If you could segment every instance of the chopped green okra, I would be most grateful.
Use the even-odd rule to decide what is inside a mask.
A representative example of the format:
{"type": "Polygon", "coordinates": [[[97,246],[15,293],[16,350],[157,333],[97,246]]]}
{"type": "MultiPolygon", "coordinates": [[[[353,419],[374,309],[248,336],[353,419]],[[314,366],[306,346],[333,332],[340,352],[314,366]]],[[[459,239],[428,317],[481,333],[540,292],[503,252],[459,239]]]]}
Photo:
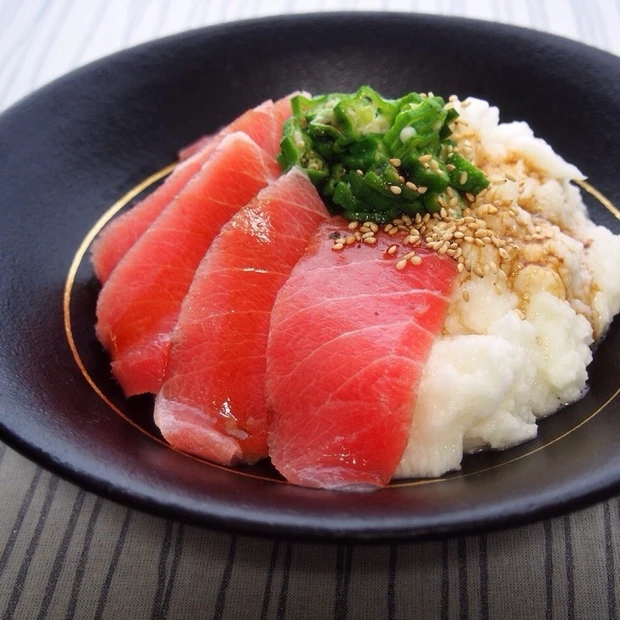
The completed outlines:
{"type": "Polygon", "coordinates": [[[464,203],[463,194],[477,194],[490,184],[483,172],[472,163],[454,151],[450,125],[458,116],[458,112],[445,104],[441,97],[412,92],[398,99],[386,99],[368,86],[363,86],[352,94],[333,93],[312,97],[297,95],[292,100],[293,115],[284,125],[278,161],[284,172],[296,165],[304,169],[332,212],[342,214],[345,218],[384,223],[402,214],[414,215],[440,211],[442,204],[456,204],[454,210],[459,211],[464,203]]]}

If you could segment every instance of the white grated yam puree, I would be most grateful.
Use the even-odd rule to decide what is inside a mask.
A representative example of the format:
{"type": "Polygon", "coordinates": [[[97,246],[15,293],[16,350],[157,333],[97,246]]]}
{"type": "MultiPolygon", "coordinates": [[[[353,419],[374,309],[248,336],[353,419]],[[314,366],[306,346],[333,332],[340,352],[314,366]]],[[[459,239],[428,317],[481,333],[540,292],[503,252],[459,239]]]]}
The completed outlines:
{"type": "Polygon", "coordinates": [[[458,150],[485,172],[492,185],[472,204],[472,213],[506,243],[503,257],[495,245],[467,246],[462,252],[469,266],[494,263],[498,272],[489,269],[477,274],[465,269],[458,276],[443,334],[434,345],[421,382],[408,445],[394,477],[434,477],[459,468],[464,452],[485,448],[504,449],[537,436],[536,420],[583,396],[587,388],[587,366],[593,357],[590,346],[604,335],[620,305],[620,237],[590,221],[578,189],[568,181],[584,178],[578,169],[563,160],[523,122],[499,124],[499,111],[482,100],[471,99],[452,102],[461,115],[454,127],[458,150]]]}

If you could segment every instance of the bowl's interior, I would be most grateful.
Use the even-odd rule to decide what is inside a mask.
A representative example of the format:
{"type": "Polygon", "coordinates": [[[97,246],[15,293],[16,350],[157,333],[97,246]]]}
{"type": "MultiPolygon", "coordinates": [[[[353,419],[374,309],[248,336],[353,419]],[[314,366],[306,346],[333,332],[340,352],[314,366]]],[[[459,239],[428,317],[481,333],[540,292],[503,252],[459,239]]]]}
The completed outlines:
{"type": "MultiPolygon", "coordinates": [[[[126,402],[111,379],[106,359],[94,338],[94,308],[97,286],[85,254],[71,283],[69,325],[63,323],[63,291],[72,260],[84,238],[107,208],[141,180],[172,161],[178,148],[229,121],[244,109],[299,88],[311,91],[351,90],[366,82],[389,96],[412,90],[480,96],[501,107],[503,120],[523,119],[589,176],[592,183],[612,200],[620,201],[620,181],[615,171],[620,133],[615,104],[620,100],[620,61],[609,55],[550,36],[480,22],[415,16],[350,15],[274,19],[192,32],[125,52],[90,66],[51,85],[9,111],[0,120],[0,164],[7,178],[0,193],[0,208],[4,219],[0,317],[1,429],[6,440],[56,470],[99,491],[152,510],[211,524],[268,533],[361,537],[414,536],[462,531],[520,521],[596,497],[620,482],[620,431],[614,421],[620,330],[615,326],[597,353],[591,369],[591,390],[583,401],[542,422],[538,440],[506,452],[473,455],[465,458],[463,470],[439,482],[398,485],[370,495],[339,494],[296,488],[278,481],[268,466],[231,472],[175,452],[155,440],[147,397],[126,402]],[[87,383],[66,342],[65,327],[69,327],[85,370],[110,401],[136,423],[132,427],[87,383]]],[[[595,200],[588,198],[595,219],[619,231],[618,221],[595,200]]]]}

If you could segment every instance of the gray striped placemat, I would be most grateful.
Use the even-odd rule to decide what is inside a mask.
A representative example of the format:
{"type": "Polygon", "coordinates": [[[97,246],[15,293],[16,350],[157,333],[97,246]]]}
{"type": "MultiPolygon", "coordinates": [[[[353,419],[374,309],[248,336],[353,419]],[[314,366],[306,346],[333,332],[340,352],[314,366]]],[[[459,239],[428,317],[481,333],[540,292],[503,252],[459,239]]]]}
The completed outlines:
{"type": "Polygon", "coordinates": [[[620,607],[620,584],[616,573],[620,563],[620,501],[616,499],[567,516],[508,531],[446,541],[386,546],[327,545],[280,542],[214,532],[142,514],[94,496],[46,472],[7,448],[0,452],[2,489],[0,532],[4,545],[0,557],[0,610],[3,620],[45,618],[272,619],[453,618],[617,618],[620,607]]]}
{"type": "MultiPolygon", "coordinates": [[[[316,619],[505,618],[620,618],[620,500],[616,499],[564,517],[505,532],[439,542],[385,546],[317,545],[270,541],[209,531],[143,514],[102,499],[55,477],[0,443],[0,613],[3,620],[59,618],[94,619],[316,619]]],[[[196,0],[0,0],[0,111],[44,83],[84,63],[130,45],[190,28],[224,21],[283,13],[329,10],[405,10],[483,18],[547,30],[620,54],[620,2],[613,0],[413,0],[409,2],[342,0],[200,2],[196,0]]]]}

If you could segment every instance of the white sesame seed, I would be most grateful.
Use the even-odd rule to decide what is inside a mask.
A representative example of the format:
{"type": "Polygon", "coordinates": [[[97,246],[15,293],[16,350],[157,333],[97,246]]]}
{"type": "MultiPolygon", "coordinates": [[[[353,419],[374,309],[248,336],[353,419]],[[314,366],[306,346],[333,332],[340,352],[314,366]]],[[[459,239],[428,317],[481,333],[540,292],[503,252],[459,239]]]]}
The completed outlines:
{"type": "Polygon", "coordinates": [[[363,243],[370,245],[373,245],[377,243],[377,239],[373,236],[372,237],[368,237],[364,239],[363,238],[363,243]]]}
{"type": "Polygon", "coordinates": [[[401,166],[401,160],[398,158],[393,158],[388,161],[394,166],[397,167],[401,166]]]}
{"type": "Polygon", "coordinates": [[[348,225],[348,229],[350,230],[354,230],[358,228],[359,224],[359,222],[357,221],[351,221],[348,225]]]}
{"type": "Polygon", "coordinates": [[[400,195],[402,191],[402,190],[400,187],[393,185],[391,187],[390,185],[390,190],[393,194],[398,195],[400,195]]]}
{"type": "Polygon", "coordinates": [[[400,260],[400,261],[396,263],[396,268],[397,270],[401,270],[405,268],[407,264],[407,260],[400,260]]]}
{"type": "Polygon", "coordinates": [[[344,244],[340,242],[339,243],[335,243],[332,248],[333,251],[339,251],[343,249],[344,248],[344,244]]]}
{"type": "Polygon", "coordinates": [[[414,265],[420,265],[422,262],[422,258],[419,256],[413,256],[410,260],[411,264],[414,265]]]}

